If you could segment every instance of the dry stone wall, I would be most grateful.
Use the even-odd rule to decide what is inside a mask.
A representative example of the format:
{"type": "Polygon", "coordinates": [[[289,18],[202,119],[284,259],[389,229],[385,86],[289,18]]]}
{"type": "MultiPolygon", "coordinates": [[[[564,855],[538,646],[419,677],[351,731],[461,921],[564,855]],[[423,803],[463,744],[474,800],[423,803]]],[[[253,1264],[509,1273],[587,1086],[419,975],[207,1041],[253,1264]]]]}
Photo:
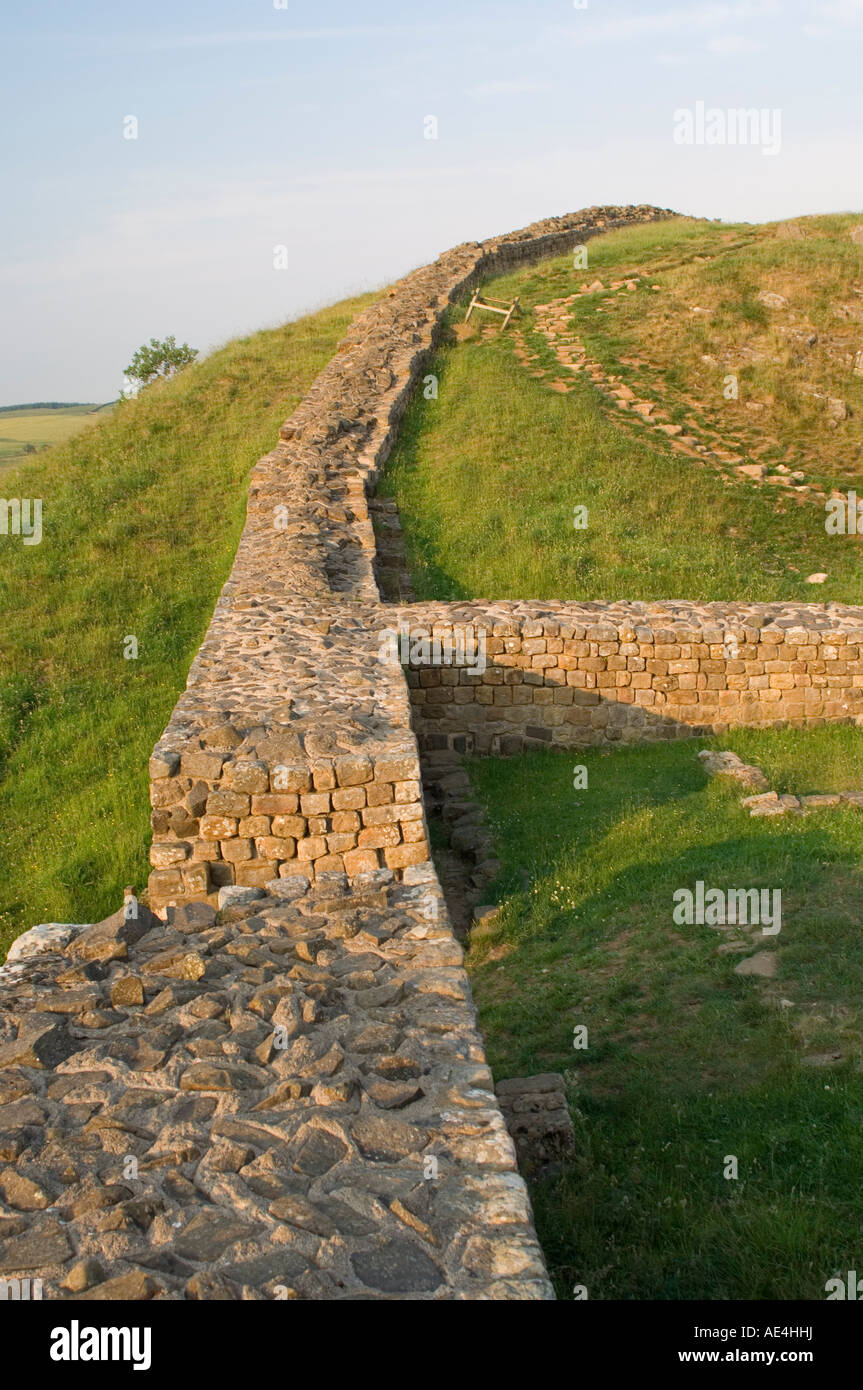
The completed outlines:
{"type": "Polygon", "coordinates": [[[863,608],[833,604],[655,603],[498,603],[401,605],[392,621],[409,636],[404,645],[416,731],[422,748],[509,754],[530,747],[584,747],[613,742],[644,742],[723,732],[734,725],[808,727],[817,723],[863,720],[863,608]],[[455,634],[462,630],[476,643],[469,663],[447,664],[440,658],[456,650],[455,634]]]}
{"type": "Polygon", "coordinates": [[[674,604],[496,604],[384,606],[377,592],[369,499],[450,300],[488,275],[570,248],[597,232],[668,215],[645,207],[592,209],[484,243],[462,245],[404,279],[360,317],[250,480],[247,520],[235,561],[187,686],[150,760],[153,837],[150,903],[89,928],[41,927],[0,973],[0,1280],[42,1279],[49,1299],[547,1299],[553,1297],[471,1004],[469,985],[429,853],[417,738],[502,752],[531,743],[662,737],[733,722],[854,718],[859,712],[863,611],[804,605],[792,609],[674,604]],[[488,628],[487,668],[477,677],[432,661],[407,672],[381,639],[385,629],[466,623],[488,628]],[[730,625],[741,651],[724,651],[730,625]]]}
{"type": "Polygon", "coordinates": [[[81,928],[48,925],[18,940],[12,963],[0,969],[0,1281],[43,1280],[43,1297],[57,1299],[548,1299],[553,1297],[512,1143],[495,1097],[463,965],[429,853],[408,687],[399,663],[381,650],[380,630],[390,622],[375,585],[368,500],[450,299],[488,274],[567,248],[598,231],[664,215],[660,210],[607,208],[556,219],[494,241],[460,247],[406,278],[354,323],[338,352],[251,475],[247,520],[233,568],[182,696],[150,762],[153,839],[150,909],[132,899],[106,922],[81,928]]]}
{"type": "Polygon", "coordinates": [[[280,875],[345,873],[351,881],[380,867],[401,871],[430,861],[410,703],[400,666],[381,652],[380,631],[387,625],[374,575],[375,542],[368,501],[396,436],[398,425],[439,334],[442,317],[451,300],[486,277],[569,249],[597,233],[670,215],[661,209],[605,207],[545,221],[492,241],[461,245],[408,276],[356,319],[334,358],[282,429],[279,443],[251,472],[247,520],[235,562],[183,695],[150,761],[153,839],[149,898],[154,905],[216,897],[219,889],[233,885],[262,887],[280,875]]]}

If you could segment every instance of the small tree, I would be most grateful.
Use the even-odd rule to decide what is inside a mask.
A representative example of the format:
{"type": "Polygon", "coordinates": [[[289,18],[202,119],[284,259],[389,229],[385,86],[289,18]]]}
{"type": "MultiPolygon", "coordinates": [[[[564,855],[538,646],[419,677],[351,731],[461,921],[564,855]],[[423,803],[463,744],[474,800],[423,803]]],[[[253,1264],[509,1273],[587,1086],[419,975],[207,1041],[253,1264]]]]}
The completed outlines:
{"type": "Polygon", "coordinates": [[[125,369],[125,376],[138,390],[157,379],[167,379],[193,361],[198,356],[198,350],[190,349],[187,343],[177,347],[175,337],[171,335],[161,342],[153,338],[135,352],[130,363],[125,369]]]}

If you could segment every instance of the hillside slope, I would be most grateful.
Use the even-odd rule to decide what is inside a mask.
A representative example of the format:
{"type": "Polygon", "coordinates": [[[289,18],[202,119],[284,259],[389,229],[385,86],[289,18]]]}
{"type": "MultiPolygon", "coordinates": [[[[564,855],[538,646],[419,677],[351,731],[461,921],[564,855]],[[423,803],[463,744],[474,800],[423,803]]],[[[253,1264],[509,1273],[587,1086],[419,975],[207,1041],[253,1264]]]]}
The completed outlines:
{"type": "Polygon", "coordinates": [[[126,882],[146,882],[148,833],[147,760],[181,690],[233,558],[245,511],[248,473],[329,358],[354,315],[377,295],[343,302],[279,328],[234,341],[169,382],[155,385],[94,428],[38,459],[4,474],[4,496],[43,499],[42,543],[25,546],[19,537],[3,535],[0,586],[0,884],[0,951],[19,932],[40,921],[94,921],[114,907],[126,882]]]}
{"type": "Polygon", "coordinates": [[[520,297],[521,315],[502,333],[499,320],[477,311],[464,323],[468,297],[450,310],[448,333],[431,365],[438,396],[414,398],[380,490],[398,502],[418,598],[783,600],[859,602],[863,591],[863,551],[857,535],[826,534],[825,501],[830,493],[860,486],[863,431],[863,244],[851,235],[860,215],[801,219],[790,226],[732,226],[683,218],[609,233],[588,242],[589,270],[566,255],[486,283],[482,292],[505,301],[520,297]],[[575,507],[586,508],[586,527],[574,527],[575,507]],[[813,572],[827,575],[820,585],[806,582],[813,572]]]}

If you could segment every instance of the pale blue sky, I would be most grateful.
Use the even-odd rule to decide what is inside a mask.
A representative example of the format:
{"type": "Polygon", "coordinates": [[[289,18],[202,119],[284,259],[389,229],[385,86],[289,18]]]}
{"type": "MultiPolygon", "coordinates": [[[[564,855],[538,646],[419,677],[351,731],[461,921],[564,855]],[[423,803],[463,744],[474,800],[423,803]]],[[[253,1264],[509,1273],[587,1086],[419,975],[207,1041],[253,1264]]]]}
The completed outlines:
{"type": "Polygon", "coordinates": [[[0,287],[4,327],[0,371],[0,404],[38,399],[107,400],[122,386],[122,368],[141,341],[171,333],[205,351],[230,338],[393,279],[457,242],[511,230],[537,218],[603,202],[651,202],[710,217],[759,221],[799,213],[863,208],[860,76],[863,53],[863,0],[587,0],[437,0],[429,4],[288,1],[284,10],[269,0],[152,0],[140,7],[99,0],[48,0],[26,7],[3,0],[2,177],[0,287]],[[781,152],[771,157],[756,146],[680,146],[673,139],[674,111],[702,101],[709,107],[781,110],[781,152]],[[138,139],[123,139],[124,117],[138,118],[138,139]],[[272,266],[276,245],[288,247],[288,269],[272,266]],[[437,117],[438,139],[424,139],[424,118],[437,117]]]}

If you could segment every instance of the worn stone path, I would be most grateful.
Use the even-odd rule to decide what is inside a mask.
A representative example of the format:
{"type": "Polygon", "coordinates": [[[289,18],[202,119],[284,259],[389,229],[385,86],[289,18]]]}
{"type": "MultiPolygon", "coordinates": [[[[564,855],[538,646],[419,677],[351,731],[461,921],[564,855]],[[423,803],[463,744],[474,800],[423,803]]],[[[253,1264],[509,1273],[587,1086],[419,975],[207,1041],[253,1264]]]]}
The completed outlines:
{"type": "Polygon", "coordinates": [[[76,931],[62,953],[42,954],[2,989],[0,1060],[0,1277],[42,1277],[45,1298],[126,1299],[548,1298],[551,1293],[469,1000],[469,988],[431,868],[395,880],[384,868],[350,889],[343,879],[311,885],[301,877],[229,894],[253,899],[216,911],[204,902],[169,909],[166,924],[139,905],[139,916],[76,931]]]}
{"type": "MultiPolygon", "coordinates": [[[[743,481],[754,487],[772,487],[777,495],[801,505],[808,502],[823,506],[828,494],[811,481],[807,483],[804,473],[781,464],[769,475],[765,464],[747,461],[745,447],[733,436],[706,429],[692,417],[685,427],[672,421],[661,400],[645,392],[637,393],[616,374],[608,372],[590,356],[572,318],[572,305],[607,288],[609,296],[601,302],[608,305],[619,292],[634,292],[645,277],[637,273],[623,279],[611,281],[607,287],[598,280],[567,296],[536,306],[536,329],[550,346],[562,370],[574,376],[584,374],[604,399],[621,412],[622,422],[641,432],[661,436],[673,452],[719,471],[728,483],[743,481]]],[[[574,389],[572,382],[543,368],[537,355],[531,351],[523,330],[516,330],[515,352],[521,363],[553,389],[566,393],[574,389]]],[[[833,497],[843,495],[834,490],[833,497]]]]}

